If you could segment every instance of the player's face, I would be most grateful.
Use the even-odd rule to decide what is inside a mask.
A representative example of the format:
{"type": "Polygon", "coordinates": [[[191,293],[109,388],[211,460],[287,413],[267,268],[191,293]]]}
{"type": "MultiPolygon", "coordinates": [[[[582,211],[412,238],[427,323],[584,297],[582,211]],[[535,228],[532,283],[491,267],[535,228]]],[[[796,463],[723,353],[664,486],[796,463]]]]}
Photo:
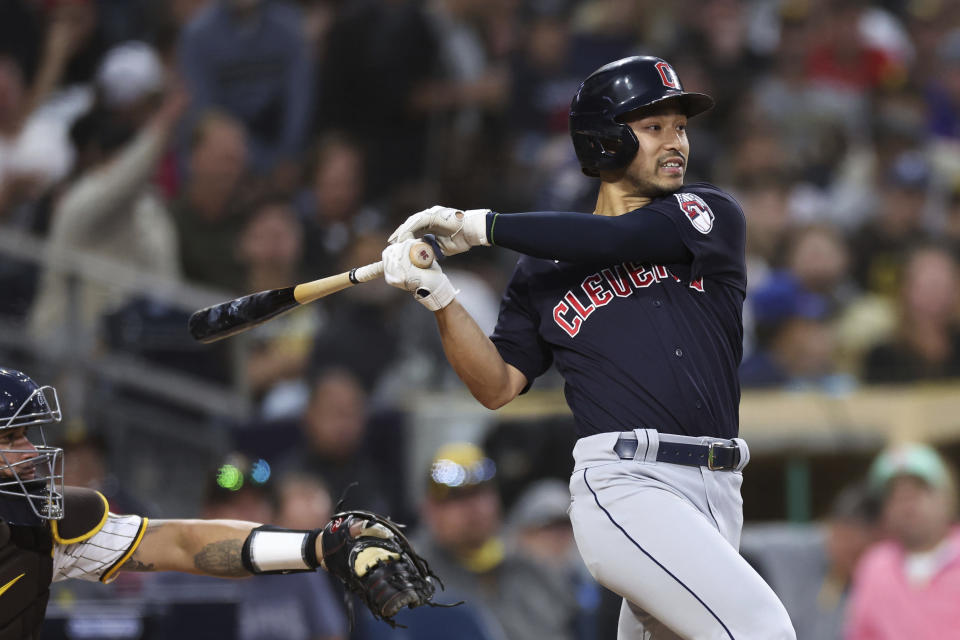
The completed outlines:
{"type": "Polygon", "coordinates": [[[639,144],[638,152],[625,172],[624,178],[631,183],[632,190],[640,195],[656,196],[675,191],[682,186],[689,154],[689,143],[686,132],[687,124],[687,116],[674,107],[666,107],[655,112],[641,111],[634,115],[628,115],[624,122],[633,129],[639,144]]]}
{"type": "MultiPolygon", "coordinates": [[[[0,431],[0,451],[3,455],[0,459],[0,478],[12,478],[12,471],[5,465],[13,465],[36,456],[37,452],[35,446],[26,438],[26,427],[0,431]],[[2,464],[5,458],[6,464],[2,464]]],[[[30,464],[16,466],[16,471],[21,480],[32,480],[36,473],[35,468],[30,464]]]]}

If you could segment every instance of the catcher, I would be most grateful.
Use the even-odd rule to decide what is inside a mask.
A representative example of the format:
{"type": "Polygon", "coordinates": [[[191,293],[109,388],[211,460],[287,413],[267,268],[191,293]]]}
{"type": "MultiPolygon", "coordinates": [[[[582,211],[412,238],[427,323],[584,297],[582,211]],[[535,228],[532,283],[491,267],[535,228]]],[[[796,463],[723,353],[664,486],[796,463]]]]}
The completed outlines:
{"type": "Polygon", "coordinates": [[[400,529],[388,519],[363,510],[337,513],[322,529],[290,530],[256,523],[230,520],[152,520],[136,515],[117,515],[109,512],[106,499],[97,491],[63,485],[63,449],[46,445],[41,425],[62,420],[55,388],[38,385],[22,372],[0,368],[0,640],[39,639],[51,582],[72,578],[109,583],[119,571],[179,571],[221,577],[244,577],[255,574],[312,571],[322,567],[333,574],[366,603],[375,617],[395,626],[393,616],[403,608],[429,604],[439,580],[410,546],[400,529]]]}

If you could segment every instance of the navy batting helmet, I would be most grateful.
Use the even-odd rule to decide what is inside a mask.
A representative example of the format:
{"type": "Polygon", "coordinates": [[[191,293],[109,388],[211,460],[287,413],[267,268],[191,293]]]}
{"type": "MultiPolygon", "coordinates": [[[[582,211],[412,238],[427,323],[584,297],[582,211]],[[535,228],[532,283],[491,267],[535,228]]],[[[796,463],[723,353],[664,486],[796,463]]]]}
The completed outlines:
{"type": "Polygon", "coordinates": [[[631,128],[617,119],[622,115],[640,108],[669,100],[675,102],[689,118],[713,107],[714,100],[707,95],[684,91],[677,74],[670,64],[660,58],[648,56],[633,56],[610,63],[594,71],[582,84],[572,101],[570,111],[570,130],[576,153],[585,174],[597,178],[601,172],[626,167],[637,153],[639,143],[631,128]]]}
{"type": "Polygon", "coordinates": [[[61,415],[56,390],[49,386],[40,386],[22,372],[0,368],[0,519],[19,525],[36,525],[45,520],[55,520],[63,517],[63,469],[62,448],[46,446],[41,425],[61,421],[61,415]],[[17,430],[38,427],[39,437],[24,440],[17,430]]]}

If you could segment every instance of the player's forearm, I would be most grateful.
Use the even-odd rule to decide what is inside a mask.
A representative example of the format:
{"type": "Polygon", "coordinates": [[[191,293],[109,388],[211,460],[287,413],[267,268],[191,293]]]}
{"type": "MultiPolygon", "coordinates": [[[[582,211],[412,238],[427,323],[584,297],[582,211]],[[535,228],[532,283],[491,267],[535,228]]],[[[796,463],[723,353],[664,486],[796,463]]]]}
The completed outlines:
{"type": "Polygon", "coordinates": [[[435,314],[446,357],[457,374],[477,400],[487,408],[496,409],[515,398],[519,390],[512,385],[509,368],[502,358],[494,345],[460,304],[455,301],[435,314]]]}
{"type": "Polygon", "coordinates": [[[642,213],[635,212],[613,217],[563,212],[534,212],[515,214],[487,213],[487,236],[491,244],[511,249],[538,258],[578,262],[614,263],[624,261],[632,261],[665,264],[689,261],[690,255],[673,223],[658,212],[650,211],[642,213]]]}
{"type": "Polygon", "coordinates": [[[122,570],[135,571],[175,571],[223,577],[244,577],[250,575],[243,565],[241,554],[244,542],[252,529],[260,525],[250,522],[227,520],[151,520],[140,544],[122,570]]]}

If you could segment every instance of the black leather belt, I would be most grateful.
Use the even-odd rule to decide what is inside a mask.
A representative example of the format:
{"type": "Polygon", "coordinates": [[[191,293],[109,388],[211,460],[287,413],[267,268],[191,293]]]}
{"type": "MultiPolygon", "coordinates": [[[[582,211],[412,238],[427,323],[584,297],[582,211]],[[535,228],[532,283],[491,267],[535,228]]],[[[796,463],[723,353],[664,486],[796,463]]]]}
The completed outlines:
{"type": "MultiPolygon", "coordinates": [[[[704,466],[712,470],[731,470],[736,469],[740,461],[740,449],[735,443],[715,442],[706,445],[681,443],[665,442],[661,440],[658,447],[656,461],[691,466],[704,466]]],[[[614,452],[622,459],[634,459],[638,446],[638,440],[634,437],[621,435],[614,447],[614,452]]]]}

